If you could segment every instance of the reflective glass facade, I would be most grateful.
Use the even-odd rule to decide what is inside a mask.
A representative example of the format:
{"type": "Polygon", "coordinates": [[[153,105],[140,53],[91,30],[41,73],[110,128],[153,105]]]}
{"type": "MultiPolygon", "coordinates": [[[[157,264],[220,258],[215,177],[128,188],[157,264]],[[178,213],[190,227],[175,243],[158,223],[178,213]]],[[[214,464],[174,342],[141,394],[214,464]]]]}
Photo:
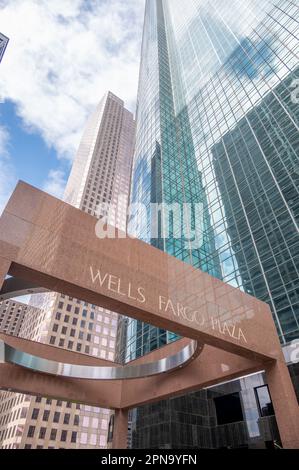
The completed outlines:
{"type": "MultiPolygon", "coordinates": [[[[147,0],[146,9],[138,96],[136,149],[133,167],[131,201],[143,204],[130,219],[131,231],[144,240],[234,286],[267,302],[271,308],[279,336],[283,344],[299,337],[299,237],[298,230],[299,208],[298,190],[299,174],[299,101],[295,91],[299,76],[299,4],[292,0],[253,0],[225,2],[221,0],[147,0]],[[203,210],[201,247],[196,249],[171,235],[167,238],[152,238],[151,207],[152,202],[179,203],[202,203],[203,210]]],[[[173,334],[128,319],[126,343],[121,352],[124,360],[133,359],[176,338],[173,334]]]]}
{"type": "Polygon", "coordinates": [[[1,62],[9,40],[4,34],[0,33],[0,62],[1,62]]]}

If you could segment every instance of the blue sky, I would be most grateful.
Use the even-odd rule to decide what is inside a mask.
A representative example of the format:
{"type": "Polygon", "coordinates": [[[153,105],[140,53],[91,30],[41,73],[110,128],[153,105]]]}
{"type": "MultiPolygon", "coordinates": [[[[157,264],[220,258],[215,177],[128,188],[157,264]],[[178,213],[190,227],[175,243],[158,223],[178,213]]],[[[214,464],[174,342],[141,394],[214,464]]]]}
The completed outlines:
{"type": "Polygon", "coordinates": [[[18,179],[24,180],[61,198],[61,196],[88,116],[108,89],[122,98],[128,108],[134,111],[137,87],[144,0],[18,0],[0,0],[0,31],[11,39],[0,67],[0,213],[18,179]]]}
{"type": "MultiPolygon", "coordinates": [[[[16,178],[26,181],[35,186],[42,188],[52,167],[58,163],[57,152],[54,147],[49,147],[43,139],[40,133],[32,131],[25,126],[21,118],[17,114],[17,106],[13,101],[7,100],[1,106],[0,125],[4,125],[9,135],[9,142],[7,146],[8,151],[11,157],[11,162],[15,168],[16,178]]],[[[70,162],[64,162],[63,166],[66,177],[69,171],[70,167],[70,162]]]]}

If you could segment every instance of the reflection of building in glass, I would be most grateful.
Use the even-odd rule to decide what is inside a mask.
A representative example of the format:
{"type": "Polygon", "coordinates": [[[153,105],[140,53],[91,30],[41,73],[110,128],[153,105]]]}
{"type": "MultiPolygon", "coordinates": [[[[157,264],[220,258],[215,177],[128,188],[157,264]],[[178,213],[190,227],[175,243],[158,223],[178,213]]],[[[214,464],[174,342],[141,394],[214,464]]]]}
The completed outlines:
{"type": "Polygon", "coordinates": [[[0,34],[0,62],[1,62],[6,49],[7,45],[9,41],[9,40],[6,36],[1,33],[0,34]]]}
{"type": "MultiPolygon", "coordinates": [[[[296,296],[297,282],[294,275],[299,264],[296,260],[298,253],[299,235],[295,232],[298,200],[294,196],[298,188],[298,106],[291,102],[289,85],[293,78],[298,78],[299,27],[297,6],[289,1],[254,0],[250,2],[211,0],[147,0],[146,8],[137,108],[137,124],[136,147],[133,165],[131,201],[144,204],[130,221],[130,228],[142,239],[236,287],[249,292],[264,300],[278,299],[272,309],[281,340],[287,342],[299,336],[296,296]],[[152,201],[181,203],[201,201],[204,205],[203,244],[200,250],[184,249],[181,240],[165,239],[152,240],[150,219],[147,215],[152,201]],[[263,254],[263,263],[256,256],[255,243],[263,254]],[[267,286],[263,270],[267,271],[271,284],[267,286]],[[239,167],[238,176],[230,167],[230,163],[239,167]],[[274,253],[270,244],[276,236],[274,253]],[[240,229],[242,244],[235,233],[240,229]],[[275,313],[281,310],[280,323],[275,313]],[[288,224],[289,234],[284,228],[288,224]]],[[[268,446],[270,441],[278,439],[274,417],[260,417],[254,388],[263,384],[263,376],[258,375],[230,384],[140,408],[133,423],[133,447],[209,447],[268,446]],[[244,421],[219,425],[212,397],[237,393],[239,389],[244,421]]],[[[122,357],[128,360],[175,339],[173,335],[129,319],[126,330],[126,345],[121,348],[122,357]]]]}
{"type": "Polygon", "coordinates": [[[289,76],[244,117],[211,148],[217,181],[226,216],[227,229],[235,255],[244,290],[258,298],[269,303],[282,341],[288,342],[298,337],[299,307],[299,249],[298,230],[295,223],[299,221],[299,135],[295,125],[299,120],[299,106],[292,106],[290,93],[286,93],[293,79],[289,76]],[[284,112],[282,106],[292,111],[291,115],[284,112]]]}
{"type": "MultiPolygon", "coordinates": [[[[88,122],[75,159],[65,192],[65,200],[76,207],[95,216],[101,203],[116,203],[120,195],[122,199],[119,210],[110,222],[126,231],[126,212],[130,181],[130,173],[135,131],[135,125],[132,113],[124,109],[124,102],[110,92],[105,95],[88,122]]],[[[2,448],[106,448],[110,410],[40,397],[32,397],[6,392],[0,402],[0,417],[2,407],[7,411],[0,443],[2,448]]],[[[109,360],[114,360],[117,324],[118,315],[116,313],[58,293],[51,292],[32,296],[31,303],[40,308],[40,313],[36,316],[36,309],[30,310],[25,315],[19,335],[23,337],[55,346],[109,360]]]]}

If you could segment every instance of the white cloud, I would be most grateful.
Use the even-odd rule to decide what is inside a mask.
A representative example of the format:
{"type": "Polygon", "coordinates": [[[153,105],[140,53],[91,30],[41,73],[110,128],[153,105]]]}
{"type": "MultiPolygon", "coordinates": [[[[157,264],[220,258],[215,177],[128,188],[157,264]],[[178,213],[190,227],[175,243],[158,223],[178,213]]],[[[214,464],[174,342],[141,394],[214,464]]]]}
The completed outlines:
{"type": "Polygon", "coordinates": [[[0,158],[4,158],[9,156],[8,145],[9,147],[9,134],[6,128],[2,126],[0,128],[0,158]]]}
{"type": "Polygon", "coordinates": [[[121,97],[133,111],[136,97],[144,0],[22,0],[0,1],[1,31],[11,39],[1,65],[1,78],[0,93],[4,98],[12,100],[17,104],[17,111],[27,128],[39,132],[47,143],[57,150],[59,158],[73,158],[81,137],[85,123],[90,112],[108,89],[121,97]]]}
{"type": "Polygon", "coordinates": [[[16,183],[16,177],[14,168],[10,160],[9,151],[9,141],[10,137],[8,132],[6,128],[0,125],[0,214],[1,214],[7,202],[16,183]]]}
{"type": "Polygon", "coordinates": [[[43,190],[52,195],[58,198],[62,199],[66,183],[64,171],[59,169],[52,169],[49,173],[47,179],[44,184],[43,186],[43,190]]]}

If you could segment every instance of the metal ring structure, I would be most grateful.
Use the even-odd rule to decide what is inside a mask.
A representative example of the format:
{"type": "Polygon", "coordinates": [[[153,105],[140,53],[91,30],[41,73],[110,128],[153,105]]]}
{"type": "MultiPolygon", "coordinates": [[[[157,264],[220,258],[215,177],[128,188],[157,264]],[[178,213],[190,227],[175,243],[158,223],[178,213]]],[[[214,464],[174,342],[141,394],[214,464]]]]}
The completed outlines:
{"type": "MultiPolygon", "coordinates": [[[[190,343],[173,355],[152,362],[133,365],[98,366],[81,365],[62,363],[33,355],[16,349],[0,339],[0,362],[7,362],[42,373],[64,377],[81,379],[102,380],[109,380],[130,379],[143,378],[170,372],[185,366],[197,357],[202,351],[203,345],[194,340],[190,340],[190,343]]],[[[36,293],[49,292],[48,290],[16,278],[9,278],[4,281],[3,287],[0,293],[0,301],[30,293],[36,293]]]]}
{"type": "Polygon", "coordinates": [[[50,292],[49,290],[41,287],[29,281],[27,281],[14,277],[8,277],[4,282],[2,288],[0,292],[0,301],[8,300],[12,298],[26,295],[42,293],[50,292]]]}

